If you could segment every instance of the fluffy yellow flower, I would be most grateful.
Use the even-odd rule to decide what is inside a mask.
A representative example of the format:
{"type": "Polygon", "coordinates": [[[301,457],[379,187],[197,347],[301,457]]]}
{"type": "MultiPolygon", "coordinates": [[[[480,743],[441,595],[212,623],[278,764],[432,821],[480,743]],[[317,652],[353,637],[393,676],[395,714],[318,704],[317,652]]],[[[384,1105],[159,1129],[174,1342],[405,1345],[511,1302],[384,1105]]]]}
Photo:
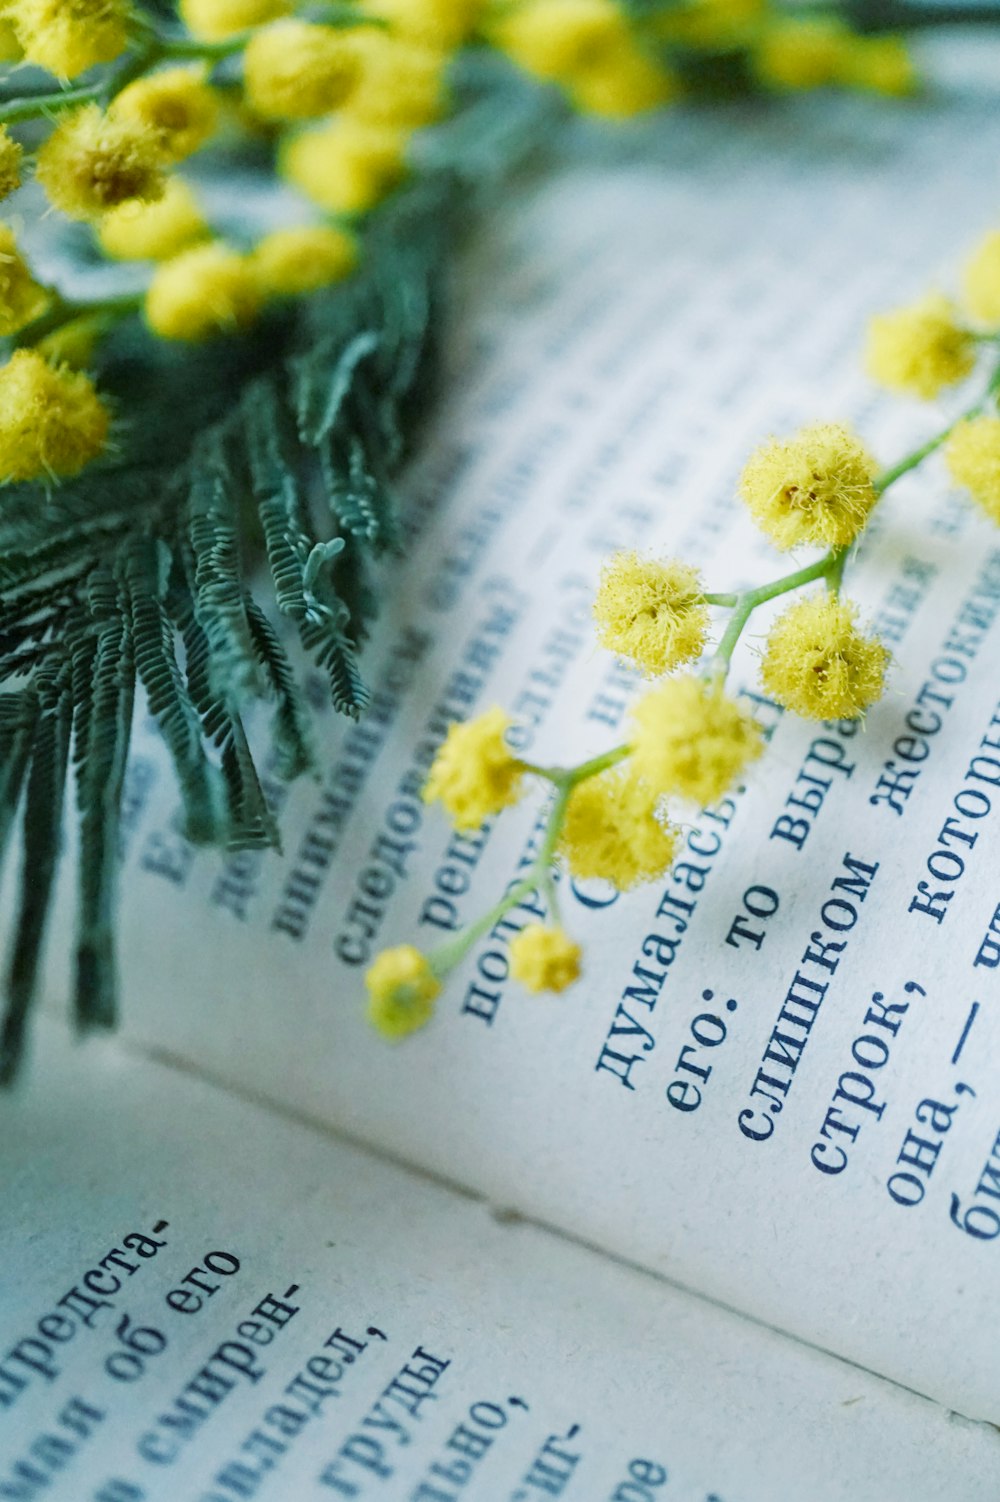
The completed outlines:
{"type": "Polygon", "coordinates": [[[782,550],[805,543],[842,546],[852,541],[864,526],[877,497],[872,481],[877,469],[876,461],[860,441],[842,425],[817,424],[805,428],[789,440],[769,439],[753,453],[740,478],[740,493],[758,524],[782,550]]]}
{"type": "Polygon", "coordinates": [[[643,557],[634,551],[615,554],[604,567],[593,608],[600,644],[637,664],[647,675],[658,676],[701,655],[707,634],[709,613],[703,597],[703,585],[696,569],[677,560],[660,561],[643,557]]]}
{"type": "Polygon", "coordinates": [[[387,1039],[396,1042],[427,1024],[434,1012],[434,1002],[441,989],[440,983],[425,955],[411,945],[401,945],[379,954],[365,976],[365,983],[369,994],[368,1017],[373,1026],[387,1039]]]}
{"type": "Polygon", "coordinates": [[[175,340],[196,341],[219,334],[235,332],[250,325],[259,311],[260,293],[251,260],[218,241],[186,250],[158,267],[147,290],[145,310],[149,326],[162,337],[175,340]]]}
{"type": "Polygon", "coordinates": [[[603,878],[622,891],[660,877],[673,864],[680,831],[657,816],[659,796],[627,769],[616,767],[576,785],[568,801],[559,850],[571,874],[580,878],[603,878]]]}
{"type": "Polygon", "coordinates": [[[13,62],[20,62],[23,58],[23,50],[18,40],[17,35],[11,22],[5,19],[0,19],[0,63],[13,62]]]}
{"type": "Polygon", "coordinates": [[[293,10],[294,0],[180,0],[180,15],[186,26],[198,37],[211,41],[221,40],[289,14],[293,10]]]}
{"type": "Polygon", "coordinates": [[[95,65],[116,59],[126,47],[132,8],[128,0],[5,0],[5,19],[12,28],[26,60],[64,79],[71,79],[95,65]]]}
{"type": "Polygon", "coordinates": [[[326,225],[309,225],[275,231],[258,242],[252,253],[252,264],[260,288],[264,296],[294,296],[313,291],[343,279],[356,267],[358,256],[357,240],[345,231],[326,225]]]}
{"type": "Polygon", "coordinates": [[[1000,231],[994,231],[984,238],[966,265],[963,280],[963,291],[966,304],[975,318],[988,325],[1000,324],[1000,231]]]}
{"type": "Polygon", "coordinates": [[[404,174],[407,133],[399,129],[371,126],[343,117],[319,128],[307,131],[285,143],[279,163],[285,176],[319,206],[333,213],[360,214],[367,212],[391,190],[404,174]]]}
{"type": "Polygon", "coordinates": [[[112,103],[112,114],[137,128],[150,130],[156,137],[165,157],[172,161],[178,161],[191,155],[213,135],[219,119],[219,105],[217,93],[207,82],[202,66],[183,66],[164,69],[137,80],[125,88],[112,103]]]}
{"type": "Polygon", "coordinates": [[[101,111],[97,105],[88,105],[67,114],[38,152],[36,174],[52,203],[70,217],[79,220],[98,220],[104,212],[130,200],[155,200],[163,196],[165,185],[162,150],[155,132],[101,111]]]}
{"type": "Polygon", "coordinates": [[[651,21],[656,35],[666,41],[682,42],[694,47],[711,49],[745,43],[756,34],[767,7],[767,0],[688,0],[652,16],[651,21]]]}
{"type": "Polygon", "coordinates": [[[491,39],[525,71],[544,80],[568,83],[578,74],[600,67],[605,58],[628,37],[627,21],[612,0],[528,0],[523,4],[502,12],[490,28],[491,39]]]}
{"type": "Polygon", "coordinates": [[[21,168],[23,153],[22,147],[10,134],[6,126],[0,126],[0,199],[7,197],[21,185],[21,168]]]}
{"type": "Polygon", "coordinates": [[[510,974],[532,993],[545,991],[562,992],[580,977],[582,953],[579,945],[561,928],[536,923],[527,925],[511,940],[509,948],[510,974]]]}
{"type": "Polygon", "coordinates": [[[471,35],[483,6],[482,0],[363,0],[360,9],[364,14],[387,22],[393,33],[406,40],[441,51],[449,51],[457,47],[471,35]]]}
{"type": "Polygon", "coordinates": [[[291,19],[279,21],[254,33],[244,52],[244,85],[249,105],[258,116],[274,121],[312,119],[340,107],[349,97],[359,77],[360,65],[353,39],[342,29],[291,19]]]}
{"type": "Polygon", "coordinates": [[[882,696],[890,654],[877,638],[865,636],[855,625],[857,606],[825,592],[794,603],[777,619],[769,634],[760,672],[765,691],[780,704],[809,719],[857,719],[882,696]]]}
{"type": "Polygon", "coordinates": [[[131,202],[109,212],[98,224],[98,237],[102,248],[107,255],[119,260],[165,260],[178,254],[209,233],[195,194],[189,184],[176,175],[168,178],[163,197],[154,203],[131,202]]]}
{"type": "Polygon", "coordinates": [[[992,520],[1000,524],[1000,418],[993,416],[981,416],[960,423],[950,437],[945,448],[945,457],[948,470],[957,484],[969,490],[975,500],[992,520]]]}
{"type": "Polygon", "coordinates": [[[583,112],[614,120],[624,120],[660,107],[676,97],[680,90],[679,81],[665,67],[647,55],[630,38],[611,48],[599,64],[578,70],[569,81],[568,88],[572,103],[583,112]]]}
{"type": "Polygon", "coordinates": [[[956,309],[949,299],[938,293],[930,293],[913,305],[874,317],[870,322],[866,362],[869,375],[887,389],[931,399],[943,389],[964,379],[974,368],[976,357],[975,342],[970,332],[958,323],[956,309]]]}
{"type": "Polygon", "coordinates": [[[676,794],[704,807],[714,803],[737,784],[747,767],[762,754],[764,742],[759,726],[742,706],[725,695],[721,685],[690,675],[671,677],[642,697],[632,710],[631,746],[634,770],[649,786],[665,794],[676,794]]]}
{"type": "Polygon", "coordinates": [[[75,477],[106,445],[110,423],[109,414],[86,375],[49,364],[36,350],[19,349],[0,370],[0,479],[5,482],[75,477]]]}
{"type": "Polygon", "coordinates": [[[502,709],[494,707],[475,719],[464,723],[453,723],[431,767],[423,792],[424,802],[440,801],[458,830],[475,830],[488,818],[516,802],[521,790],[523,763],[513,756],[503,736],[512,722],[502,709]]]}
{"type": "Polygon", "coordinates": [[[764,83],[773,89],[794,91],[815,89],[840,81],[851,40],[850,34],[839,20],[825,17],[799,17],[771,20],[765,29],[753,53],[755,71],[764,83]]]}
{"type": "Polygon", "coordinates": [[[433,122],[442,113],[446,100],[444,85],[446,57],[435,49],[415,44],[381,31],[360,32],[355,40],[360,66],[358,83],[350,98],[348,109],[352,118],[378,126],[417,128],[433,122]]]}
{"type": "Polygon", "coordinates": [[[0,335],[12,335],[25,327],[43,311],[48,301],[48,294],[34,279],[30,270],[19,250],[13,230],[7,225],[0,222],[0,335]]]}

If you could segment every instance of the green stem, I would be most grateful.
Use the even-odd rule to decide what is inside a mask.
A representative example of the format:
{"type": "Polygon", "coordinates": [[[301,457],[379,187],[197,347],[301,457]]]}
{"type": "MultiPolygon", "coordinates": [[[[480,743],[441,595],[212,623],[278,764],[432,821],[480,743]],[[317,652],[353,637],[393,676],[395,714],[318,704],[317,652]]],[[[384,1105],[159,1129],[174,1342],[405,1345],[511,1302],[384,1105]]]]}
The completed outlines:
{"type": "Polygon", "coordinates": [[[86,303],[69,301],[53,290],[51,303],[46,312],[21,331],[16,340],[17,346],[21,348],[34,347],[47,337],[78,318],[106,316],[109,320],[123,317],[140,310],[144,302],[144,293],[130,293],[86,303]]]}

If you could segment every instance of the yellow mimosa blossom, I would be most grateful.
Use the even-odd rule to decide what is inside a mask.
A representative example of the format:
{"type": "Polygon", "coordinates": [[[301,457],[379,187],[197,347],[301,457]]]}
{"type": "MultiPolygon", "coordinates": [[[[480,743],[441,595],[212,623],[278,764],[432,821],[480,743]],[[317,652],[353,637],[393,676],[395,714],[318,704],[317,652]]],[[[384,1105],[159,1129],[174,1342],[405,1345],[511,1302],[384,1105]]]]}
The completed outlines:
{"type": "Polygon", "coordinates": [[[435,1000],[441,989],[440,983],[425,955],[411,945],[400,945],[379,954],[365,975],[365,983],[369,994],[368,1017],[373,1026],[388,1040],[397,1041],[424,1026],[433,1014],[435,1000]]]}
{"type": "Polygon", "coordinates": [[[580,946],[561,928],[535,923],[528,925],[512,938],[509,948],[510,974],[532,994],[544,991],[563,992],[580,977],[582,954],[580,946]]]}
{"type": "Polygon", "coordinates": [[[964,300],[972,315],[986,325],[1000,325],[1000,231],[994,231],[985,236],[965,267],[963,279],[964,300]]]}
{"type": "Polygon", "coordinates": [[[379,126],[415,128],[429,124],[441,115],[446,101],[444,82],[447,57],[438,51],[373,29],[358,34],[355,40],[360,69],[357,85],[351,95],[347,111],[353,119],[379,126]]]}
{"type": "Polygon", "coordinates": [[[568,801],[559,850],[571,874],[579,878],[603,878],[622,891],[662,876],[673,862],[681,832],[658,815],[659,796],[627,768],[616,767],[576,784],[568,801]]]}
{"type": "Polygon", "coordinates": [[[381,200],[404,175],[407,132],[394,128],[372,126],[346,118],[338,118],[321,127],[306,131],[285,143],[281,156],[281,167],[288,179],[319,206],[333,213],[364,214],[381,200]]]}
{"type": "Polygon", "coordinates": [[[915,94],[920,88],[920,76],[905,41],[899,36],[866,36],[853,38],[841,61],[839,81],[848,87],[890,97],[905,97],[915,94]]]}
{"type": "Polygon", "coordinates": [[[111,61],[119,56],[127,45],[132,8],[128,0],[5,0],[4,14],[27,61],[47,70],[62,79],[70,79],[98,64],[111,61]]]}
{"type": "Polygon", "coordinates": [[[275,231],[258,242],[252,253],[252,264],[260,289],[265,296],[286,296],[307,293],[343,279],[356,267],[358,256],[358,244],[353,236],[332,226],[310,225],[275,231]]]}
{"type": "Polygon", "coordinates": [[[216,91],[207,83],[203,67],[180,66],[164,69],[134,81],[117,96],[111,108],[113,114],[139,128],[147,128],[156,136],[165,157],[176,162],[191,155],[213,135],[219,119],[219,103],[216,91]]]}
{"type": "Polygon", "coordinates": [[[945,450],[945,458],[948,470],[956,483],[968,490],[979,505],[994,522],[1000,523],[1000,417],[983,415],[960,423],[949,438],[945,450]]]}
{"type": "Polygon", "coordinates": [[[523,3],[502,11],[490,26],[490,38],[525,71],[544,80],[569,84],[577,75],[599,67],[607,56],[629,37],[627,22],[613,0],[527,0],[523,3]]]}
{"type": "Polygon", "coordinates": [[[710,48],[744,43],[753,38],[767,9],[767,0],[687,0],[653,15],[651,22],[656,35],[666,41],[678,42],[699,48],[710,48]]]}
{"type": "Polygon", "coordinates": [[[635,663],[649,676],[659,676],[677,666],[699,658],[704,647],[708,628],[709,611],[703,597],[703,586],[697,570],[681,561],[644,558],[634,551],[615,554],[604,567],[593,607],[599,643],[635,663]]]}
{"type": "Polygon", "coordinates": [[[275,121],[311,119],[339,108],[350,96],[360,74],[360,62],[351,36],[342,29],[291,19],[279,21],[254,33],[244,51],[244,84],[250,108],[262,118],[275,121]]]}
{"type": "Polygon", "coordinates": [[[747,710],[726,695],[720,684],[691,675],[672,676],[643,696],[632,709],[630,738],[634,771],[653,788],[665,794],[675,794],[704,807],[714,803],[735,786],[749,765],[761,755],[765,743],[759,727],[747,710]]]}
{"type": "Polygon", "coordinates": [[[882,696],[890,654],[877,638],[864,635],[855,624],[857,606],[825,592],[795,602],[777,619],[768,636],[760,675],[767,695],[789,709],[809,719],[855,719],[882,696]]]}
{"type": "Polygon", "coordinates": [[[644,53],[629,37],[611,48],[599,64],[579,69],[567,83],[571,101],[582,112],[613,120],[625,120],[662,106],[676,97],[680,91],[679,81],[667,68],[644,53]]]}
{"type": "Polygon", "coordinates": [[[512,722],[502,709],[494,707],[472,720],[452,725],[432,764],[423,792],[425,803],[440,801],[458,830],[475,830],[488,818],[516,802],[520,795],[524,764],[512,754],[503,736],[512,722]]]}
{"type": "Polygon", "coordinates": [[[289,14],[294,7],[294,0],[180,0],[179,12],[186,26],[198,37],[211,41],[221,40],[289,14]]]}
{"type": "Polygon", "coordinates": [[[933,398],[943,389],[964,379],[974,369],[977,348],[971,333],[959,324],[955,305],[940,293],[930,293],[913,305],[875,316],[870,322],[866,361],[869,375],[886,388],[926,399],[933,398]]]}
{"type": "Polygon", "coordinates": [[[97,231],[101,246],[106,254],[119,260],[162,260],[169,259],[208,235],[209,229],[202,215],[196,195],[188,183],[175,175],[168,178],[163,197],[154,203],[131,202],[111,211],[101,219],[97,231]]]}
{"type": "Polygon", "coordinates": [[[146,295],[146,318],[151,328],[163,338],[194,341],[243,329],[253,321],[259,311],[260,293],[251,260],[218,241],[194,247],[161,264],[154,274],[146,295]]]}
{"type": "Polygon", "coordinates": [[[764,83],[777,90],[810,90],[840,82],[847,53],[853,39],[843,23],[836,18],[803,16],[769,20],[753,53],[754,69],[764,83]]]}
{"type": "Polygon", "coordinates": [[[17,62],[23,60],[23,50],[19,42],[13,26],[9,20],[0,19],[0,63],[17,62]]]}
{"type": "Polygon", "coordinates": [[[13,230],[7,225],[0,222],[0,335],[13,335],[26,326],[43,311],[48,301],[48,294],[35,280],[18,247],[13,230]]]}
{"type": "Polygon", "coordinates": [[[86,105],[66,115],[37,153],[36,174],[51,202],[74,220],[98,220],[104,212],[130,200],[152,201],[162,197],[165,186],[162,151],[156,133],[111,114],[106,114],[96,105],[86,105]]]}
{"type": "Polygon", "coordinates": [[[806,543],[840,547],[852,541],[861,531],[878,496],[872,483],[877,470],[876,462],[864,445],[841,424],[816,424],[803,429],[789,440],[770,439],[753,452],[740,478],[740,493],[757,523],[782,550],[806,543]]]}
{"type": "Polygon", "coordinates": [[[0,199],[5,198],[21,186],[21,169],[23,154],[23,148],[10,134],[6,126],[0,126],[0,199]]]}
{"type": "Polygon", "coordinates": [[[86,375],[49,364],[37,350],[23,349],[15,352],[7,364],[0,368],[0,481],[7,482],[72,478],[105,448],[110,425],[109,413],[86,375]]]}
{"type": "Polygon", "coordinates": [[[471,35],[483,6],[483,0],[361,0],[360,13],[386,21],[393,33],[406,40],[444,52],[454,50],[471,35]]]}

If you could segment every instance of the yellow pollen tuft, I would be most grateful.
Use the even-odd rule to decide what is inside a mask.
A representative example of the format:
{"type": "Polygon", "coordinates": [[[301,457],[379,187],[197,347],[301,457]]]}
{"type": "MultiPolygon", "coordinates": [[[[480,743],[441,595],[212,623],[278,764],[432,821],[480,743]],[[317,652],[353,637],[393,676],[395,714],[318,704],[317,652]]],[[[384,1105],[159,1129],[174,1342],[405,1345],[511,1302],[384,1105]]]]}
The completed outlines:
{"type": "Polygon", "coordinates": [[[872,483],[878,465],[863,444],[842,425],[815,423],[788,440],[770,439],[753,452],[740,479],[740,493],[759,526],[782,550],[807,543],[844,547],[860,533],[878,496],[872,483]]]}
{"type": "Polygon", "coordinates": [[[425,803],[440,801],[458,830],[475,830],[488,818],[515,803],[520,795],[524,764],[513,756],[503,737],[512,722],[502,709],[495,707],[466,723],[453,723],[432,764],[423,792],[425,803]]]}
{"type": "Polygon", "coordinates": [[[376,126],[414,129],[431,123],[442,115],[446,102],[444,79],[447,57],[439,51],[374,29],[359,32],[354,40],[361,69],[357,85],[350,97],[348,111],[352,119],[376,126]]]}
{"type": "Polygon", "coordinates": [[[259,310],[260,295],[251,260],[219,242],[196,246],[161,264],[154,274],[146,296],[146,316],[151,328],[163,338],[192,341],[241,330],[253,322],[259,310]]]}
{"type": "Polygon", "coordinates": [[[279,21],[253,34],[244,52],[244,84],[249,105],[260,118],[277,121],[311,119],[337,109],[349,99],[360,75],[360,64],[353,38],[342,29],[291,19],[279,21]]]}
{"type": "Polygon", "coordinates": [[[391,1041],[398,1041],[425,1025],[433,1014],[435,1000],[442,987],[425,955],[411,945],[400,945],[379,954],[365,975],[365,983],[369,994],[368,1019],[378,1032],[391,1041]]]}
{"type": "Polygon", "coordinates": [[[6,224],[0,223],[0,334],[5,336],[17,333],[41,314],[48,302],[48,294],[35,280],[18,247],[13,230],[6,224]]]}
{"type": "Polygon", "coordinates": [[[670,868],[677,850],[680,831],[657,814],[660,797],[626,768],[615,767],[576,785],[568,801],[559,850],[572,876],[582,879],[603,878],[622,891],[658,878],[670,868]]]}
{"type": "Polygon", "coordinates": [[[343,279],[354,270],[358,259],[358,244],[353,236],[332,226],[312,225],[275,231],[258,242],[252,253],[253,268],[262,294],[269,297],[294,296],[317,290],[343,279]]]}
{"type": "Polygon", "coordinates": [[[600,645],[636,663],[647,676],[660,676],[675,667],[697,659],[704,649],[709,615],[698,570],[680,561],[646,559],[634,551],[615,554],[603,569],[593,609],[600,645]]]}
{"type": "Polygon", "coordinates": [[[127,0],[5,0],[4,18],[12,29],[26,61],[45,69],[61,79],[71,79],[98,64],[112,61],[123,52],[127,44],[132,8],[127,0]]]}
{"type": "Polygon", "coordinates": [[[36,350],[16,350],[7,364],[0,368],[0,479],[2,483],[74,477],[105,448],[111,419],[90,380],[82,373],[51,365],[36,350]]]}
{"type": "Polygon", "coordinates": [[[67,115],[37,153],[36,175],[53,205],[75,220],[98,220],[104,212],[130,200],[152,201],[162,197],[165,186],[162,151],[155,132],[101,111],[97,105],[87,105],[67,115]]]}
{"type": "Polygon", "coordinates": [[[359,8],[362,15],[385,21],[393,34],[407,41],[442,52],[452,51],[468,39],[474,30],[484,5],[483,0],[363,0],[359,8]]]}
{"type": "Polygon", "coordinates": [[[994,231],[985,236],[966,265],[963,278],[963,288],[965,303],[975,318],[986,325],[994,326],[1000,324],[1000,231],[994,231]]]}
{"type": "Polygon", "coordinates": [[[857,719],[882,696],[890,654],[877,638],[865,636],[855,625],[857,606],[825,592],[794,603],[777,619],[768,636],[760,675],[766,692],[779,703],[808,719],[857,719]]]}
{"type": "Polygon", "coordinates": [[[21,170],[23,155],[23,148],[10,134],[6,126],[0,126],[0,199],[5,198],[21,186],[21,170]]]}
{"type": "Polygon", "coordinates": [[[98,237],[102,248],[107,255],[119,260],[162,260],[169,259],[208,235],[209,229],[202,215],[196,195],[188,183],[176,176],[170,176],[163,197],[154,203],[131,202],[109,212],[98,224],[98,237]]]}
{"type": "Polygon", "coordinates": [[[632,764],[637,775],[652,788],[666,795],[675,794],[703,807],[713,804],[736,785],[748,766],[762,754],[764,742],[759,726],[742,706],[726,696],[720,684],[691,675],[683,675],[667,679],[640,699],[632,710],[632,764]]]}
{"type": "Polygon", "coordinates": [[[218,41],[287,15],[293,10],[294,0],[180,0],[179,8],[181,19],[193,34],[205,40],[218,41]]]}
{"type": "Polygon", "coordinates": [[[955,482],[969,491],[979,505],[994,522],[1000,524],[1000,417],[983,415],[960,423],[953,432],[945,448],[946,465],[955,482]]]}
{"type": "Polygon", "coordinates": [[[511,940],[509,948],[510,974],[533,994],[544,991],[563,992],[580,977],[582,953],[579,945],[561,928],[535,923],[526,926],[511,940]]]}
{"type": "Polygon", "coordinates": [[[287,178],[314,202],[331,213],[363,214],[380,201],[404,175],[407,133],[400,129],[367,125],[341,116],[322,127],[309,130],[285,142],[279,163],[287,178]]]}
{"type": "Polygon", "coordinates": [[[941,390],[962,380],[973,370],[976,360],[975,341],[969,331],[959,325],[955,306],[941,294],[931,293],[913,305],[875,316],[870,323],[866,362],[868,374],[887,389],[928,399],[935,397],[941,390]]]}
{"type": "Polygon", "coordinates": [[[111,113],[138,129],[147,129],[154,134],[165,157],[176,162],[191,155],[212,136],[218,123],[220,110],[217,92],[206,82],[204,68],[183,66],[165,69],[133,82],[118,95],[111,106],[111,113]]]}

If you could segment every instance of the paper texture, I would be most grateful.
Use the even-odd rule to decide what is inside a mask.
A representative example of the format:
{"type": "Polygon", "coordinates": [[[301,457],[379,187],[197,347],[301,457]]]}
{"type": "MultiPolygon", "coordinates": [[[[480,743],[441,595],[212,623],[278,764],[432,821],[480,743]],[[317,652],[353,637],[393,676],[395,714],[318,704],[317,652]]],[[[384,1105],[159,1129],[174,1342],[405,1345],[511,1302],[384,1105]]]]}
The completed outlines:
{"type": "Polygon", "coordinates": [[[27,1097],[1,1103],[5,1201],[0,1318],[0,1360],[0,1495],[66,1502],[186,1502],[353,1497],[391,1502],[454,1502],[459,1496],[513,1502],[560,1495],[573,1502],[669,1497],[674,1502],[767,1502],[794,1497],[813,1501],[993,1502],[1000,1479],[1000,1452],[995,1433],[528,1225],[496,1225],[484,1206],[153,1064],[97,1046],[87,1073],[54,1028],[27,1097]]]}
{"type": "MultiPolygon", "coordinates": [[[[326,715],[323,784],[295,786],[285,802],[286,857],[195,855],[173,833],[173,782],[147,737],[133,762],[123,936],[127,1035],[296,1109],[905,1384],[977,1419],[999,1416],[997,1110],[998,968],[979,962],[1000,897],[995,762],[968,781],[973,756],[996,756],[999,535],[948,492],[938,464],[899,485],[847,586],[886,632],[897,658],[888,695],[861,729],[776,721],[770,753],[736,807],[693,828],[683,867],[664,883],[612,902],[601,888],[563,889],[566,922],[587,941],[587,978],[559,999],[530,998],[505,982],[507,929],[488,941],[446,990],[435,1025],[400,1047],[388,1047],[364,1022],[362,974],[372,952],[390,942],[438,943],[451,922],[478,915],[516,869],[539,809],[531,802],[501,821],[482,848],[454,840],[441,816],[419,804],[420,756],[448,719],[502,702],[522,717],[534,759],[572,760],[622,739],[629,680],[593,643],[588,607],[601,558],[615,545],[641,544],[698,561],[716,591],[778,575],[787,564],[761,543],[733,500],[735,477],[754,442],[818,417],[852,419],[887,464],[940,425],[943,411],[878,397],[857,370],[865,317],[945,278],[994,215],[1000,125],[991,101],[958,98],[919,105],[832,101],[792,110],[674,116],[592,163],[525,189],[493,220],[466,264],[444,413],[405,492],[415,543],[409,563],[386,574],[384,620],[367,659],[376,702],[360,730],[326,715]],[[763,939],[726,942],[737,917],[763,939]]],[[[756,620],[733,682],[754,685],[756,620]]]]}

